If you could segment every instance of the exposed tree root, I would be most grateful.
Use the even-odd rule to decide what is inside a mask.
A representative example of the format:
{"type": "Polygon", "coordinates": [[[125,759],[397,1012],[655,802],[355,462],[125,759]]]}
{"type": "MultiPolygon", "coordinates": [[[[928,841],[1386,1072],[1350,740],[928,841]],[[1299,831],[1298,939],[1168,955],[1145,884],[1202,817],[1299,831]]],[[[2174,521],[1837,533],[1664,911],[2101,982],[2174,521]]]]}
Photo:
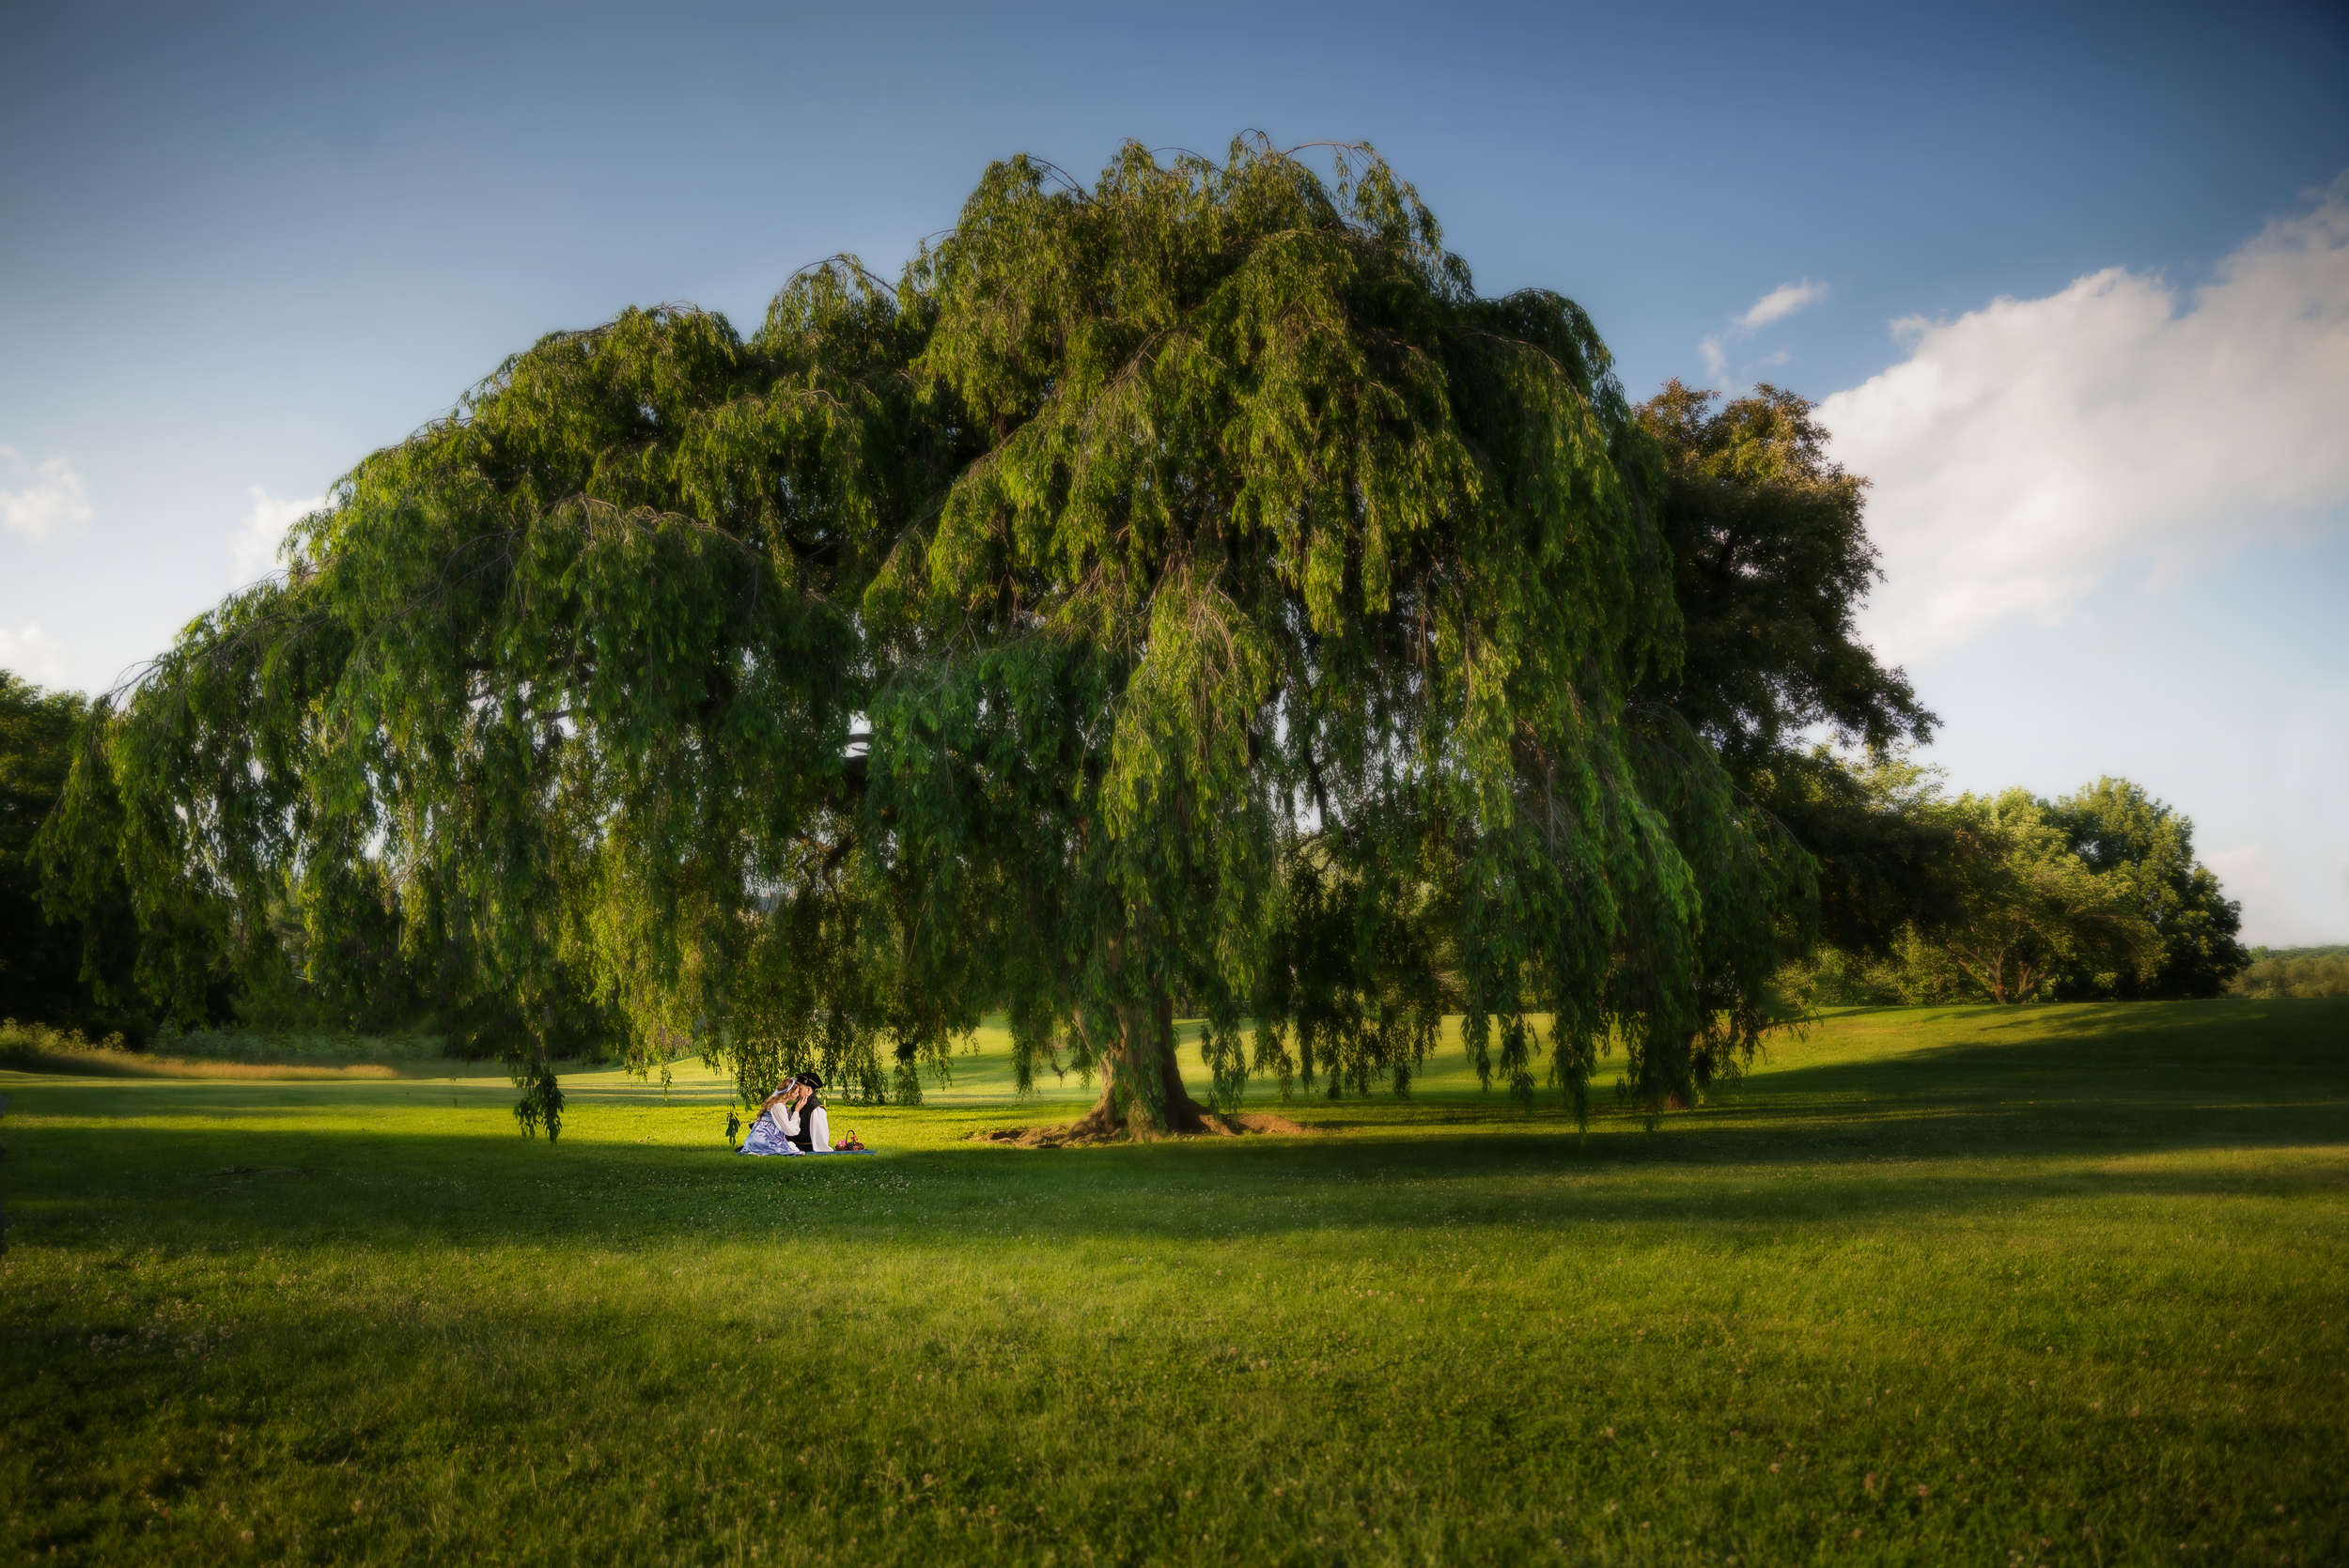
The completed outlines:
{"type": "Polygon", "coordinates": [[[1075,1121],[1050,1126],[986,1129],[970,1134],[970,1141],[1003,1143],[1030,1149],[1094,1145],[1123,1141],[1150,1141],[1204,1137],[1233,1137],[1259,1134],[1305,1135],[1313,1130],[1272,1112],[1220,1114],[1202,1110],[1191,1125],[1163,1131],[1143,1127],[1134,1127],[1093,1112],[1075,1121]]]}
{"type": "Polygon", "coordinates": [[[1100,1095],[1086,1114],[1071,1122],[1050,1126],[985,1130],[971,1135],[971,1140],[1041,1148],[1196,1137],[1230,1137],[1264,1133],[1302,1134],[1311,1130],[1281,1116],[1265,1113],[1215,1113],[1190,1095],[1177,1067],[1171,1001],[1160,994],[1154,1002],[1123,1007],[1115,1048],[1105,1049],[1100,1095]],[[1146,1097],[1163,1107],[1162,1119],[1128,1090],[1120,1076],[1156,1078],[1155,1093],[1146,1097]]]}

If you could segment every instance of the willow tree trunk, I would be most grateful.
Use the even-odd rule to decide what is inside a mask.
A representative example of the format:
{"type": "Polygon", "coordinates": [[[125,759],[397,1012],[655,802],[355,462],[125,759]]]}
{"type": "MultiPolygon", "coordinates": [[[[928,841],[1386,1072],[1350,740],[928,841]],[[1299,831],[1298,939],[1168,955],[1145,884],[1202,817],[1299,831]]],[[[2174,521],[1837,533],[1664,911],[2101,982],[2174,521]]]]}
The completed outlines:
{"type": "Polygon", "coordinates": [[[1171,1134],[1225,1130],[1208,1110],[1190,1097],[1180,1075],[1174,1036],[1172,998],[1160,992],[1146,1001],[1125,1004],[1117,1009],[1119,1034],[1116,1044],[1101,1051],[1101,1092],[1092,1110],[1059,1132],[1072,1139],[1110,1138],[1122,1132],[1138,1140],[1171,1134]]]}

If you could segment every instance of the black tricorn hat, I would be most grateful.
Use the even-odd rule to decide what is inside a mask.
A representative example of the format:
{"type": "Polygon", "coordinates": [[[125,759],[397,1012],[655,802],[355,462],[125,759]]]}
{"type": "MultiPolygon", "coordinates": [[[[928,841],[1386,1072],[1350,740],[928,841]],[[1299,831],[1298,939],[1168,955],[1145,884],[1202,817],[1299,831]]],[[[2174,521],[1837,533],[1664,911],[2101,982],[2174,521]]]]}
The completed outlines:
{"type": "Polygon", "coordinates": [[[811,1071],[796,1074],[795,1081],[813,1089],[821,1090],[824,1086],[823,1079],[817,1074],[811,1071]]]}

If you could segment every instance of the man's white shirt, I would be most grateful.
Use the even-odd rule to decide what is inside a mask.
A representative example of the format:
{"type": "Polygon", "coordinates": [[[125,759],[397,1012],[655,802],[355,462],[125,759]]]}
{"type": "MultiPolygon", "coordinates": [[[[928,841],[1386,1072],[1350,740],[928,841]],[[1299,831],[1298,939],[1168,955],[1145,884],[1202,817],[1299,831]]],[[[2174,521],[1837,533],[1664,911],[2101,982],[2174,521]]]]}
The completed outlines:
{"type": "Polygon", "coordinates": [[[796,1147],[796,1140],[801,1129],[801,1113],[797,1109],[783,1108],[782,1127],[787,1138],[794,1141],[791,1153],[830,1153],[828,1115],[824,1107],[818,1104],[806,1112],[811,1121],[809,1148],[803,1152],[796,1147]]]}

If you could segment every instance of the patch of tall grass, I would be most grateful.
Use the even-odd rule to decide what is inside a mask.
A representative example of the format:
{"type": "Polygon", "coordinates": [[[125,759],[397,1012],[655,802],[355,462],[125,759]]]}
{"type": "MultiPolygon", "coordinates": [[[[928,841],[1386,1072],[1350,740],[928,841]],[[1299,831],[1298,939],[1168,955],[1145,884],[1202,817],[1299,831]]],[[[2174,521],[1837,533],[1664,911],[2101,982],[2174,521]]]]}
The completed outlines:
{"type": "Polygon", "coordinates": [[[395,1068],[383,1062],[343,1058],[289,1063],[265,1058],[193,1057],[130,1048],[118,1032],[95,1041],[80,1032],[9,1019],[0,1020],[0,1070],[100,1078],[231,1079],[387,1079],[397,1076],[395,1068]]]}
{"type": "MultiPolygon", "coordinates": [[[[369,1079],[435,1077],[449,1072],[467,1077],[502,1071],[502,1063],[478,1060],[438,1033],[420,1030],[377,1033],[252,1028],[180,1030],[166,1024],[148,1046],[131,1044],[118,1032],[98,1039],[77,1031],[40,1023],[0,1019],[0,1069],[86,1077],[204,1079],[369,1079]]],[[[567,1072],[600,1064],[599,1060],[565,1058],[561,1063],[567,1072]]]]}
{"type": "Polygon", "coordinates": [[[78,1031],[0,1018],[0,1067],[22,1071],[52,1071],[58,1063],[103,1052],[124,1053],[127,1049],[123,1035],[117,1032],[97,1041],[78,1031]]]}
{"type": "Polygon", "coordinates": [[[312,1032],[260,1029],[200,1029],[182,1032],[167,1024],[158,1033],[152,1048],[156,1054],[190,1060],[260,1063],[398,1063],[443,1059],[450,1055],[445,1037],[436,1032],[407,1031],[365,1035],[350,1032],[312,1032]]]}
{"type": "Polygon", "coordinates": [[[416,1031],[366,1035],[352,1032],[203,1029],[184,1031],[166,1023],[148,1048],[133,1047],[119,1032],[98,1039],[79,1031],[10,1018],[0,1021],[0,1059],[20,1070],[52,1070],[54,1064],[112,1057],[260,1064],[399,1063],[442,1059],[448,1054],[442,1035],[416,1031]],[[38,1067],[20,1064],[34,1058],[44,1063],[38,1067]]]}

